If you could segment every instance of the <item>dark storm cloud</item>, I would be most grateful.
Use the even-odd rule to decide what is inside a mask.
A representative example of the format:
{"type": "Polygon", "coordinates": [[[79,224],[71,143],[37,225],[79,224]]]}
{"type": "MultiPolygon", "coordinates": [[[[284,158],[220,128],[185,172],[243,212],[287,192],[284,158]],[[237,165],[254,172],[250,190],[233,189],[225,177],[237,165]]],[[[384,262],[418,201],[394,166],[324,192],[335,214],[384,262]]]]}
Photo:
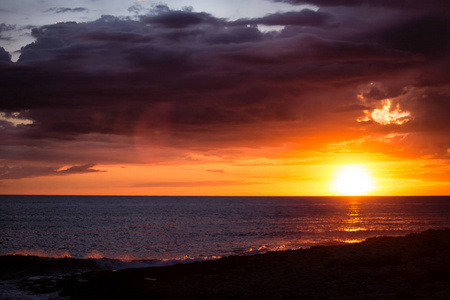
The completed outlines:
{"type": "Polygon", "coordinates": [[[11,61],[11,57],[10,53],[6,51],[3,47],[0,47],[0,62],[9,62],[11,61]]]}
{"type": "Polygon", "coordinates": [[[166,5],[157,5],[151,15],[141,16],[140,19],[144,24],[150,24],[162,26],[168,28],[183,28],[203,24],[217,24],[223,22],[222,20],[218,19],[207,13],[203,12],[194,12],[188,9],[177,11],[170,10],[166,5]]]}
{"type": "Polygon", "coordinates": [[[330,18],[330,14],[326,13],[313,11],[314,10],[305,9],[297,12],[293,12],[277,13],[268,15],[264,17],[251,19],[240,19],[234,22],[234,24],[252,24],[273,25],[285,25],[308,26],[324,26],[330,18]]]}
{"type": "Polygon", "coordinates": [[[428,9],[431,7],[437,8],[441,5],[448,7],[449,3],[447,0],[431,0],[427,1],[413,0],[351,0],[272,0],[275,2],[282,2],[294,4],[299,5],[308,4],[315,5],[321,7],[334,6],[332,7],[339,6],[356,7],[360,6],[379,7],[383,7],[395,9],[407,9],[405,10],[423,8],[428,9]]]}
{"type": "Polygon", "coordinates": [[[10,32],[15,31],[17,26],[9,24],[1,23],[0,26],[0,40],[12,41],[12,37],[10,36],[5,36],[5,33],[10,34],[10,32]]]}
{"type": "Polygon", "coordinates": [[[0,33],[4,32],[9,31],[15,30],[17,26],[16,25],[1,23],[0,26],[0,33]]]}
{"type": "Polygon", "coordinates": [[[80,7],[74,8],[58,7],[54,7],[46,10],[43,12],[48,12],[57,14],[64,13],[73,13],[86,12],[90,11],[86,8],[80,7]]]}
{"type": "MultiPolygon", "coordinates": [[[[307,10],[296,12],[276,13],[259,18],[230,21],[188,9],[171,11],[166,5],[157,6],[147,14],[132,19],[106,16],[89,23],[61,23],[32,29],[32,34],[36,41],[22,48],[18,63],[0,63],[0,111],[8,115],[15,113],[34,123],[25,125],[0,124],[5,144],[0,146],[0,158],[5,164],[18,165],[32,157],[41,162],[50,162],[52,155],[58,159],[58,164],[86,166],[85,161],[112,162],[158,162],[183,157],[182,151],[200,151],[237,146],[257,147],[301,140],[305,142],[305,149],[315,149],[328,142],[360,138],[364,134],[378,135],[407,132],[411,143],[423,148],[416,153],[445,153],[450,146],[448,131],[449,95],[448,82],[450,66],[448,35],[449,31],[448,10],[439,11],[440,1],[434,1],[423,10],[401,10],[399,3],[393,10],[387,1],[373,9],[360,8],[367,2],[354,0],[339,8],[328,6],[317,11],[307,10]],[[355,122],[365,111],[380,108],[381,100],[389,98],[415,117],[405,125],[384,126],[374,122],[355,122]],[[421,131],[432,130],[436,137],[427,147],[423,146],[421,131]],[[256,25],[284,25],[280,32],[262,32],[256,25]],[[167,146],[168,151],[140,151],[167,146]],[[91,141],[97,139],[106,138],[104,143],[91,141]],[[111,145],[116,149],[107,154],[111,145]]],[[[0,54],[5,62],[8,54],[0,54]]]]}

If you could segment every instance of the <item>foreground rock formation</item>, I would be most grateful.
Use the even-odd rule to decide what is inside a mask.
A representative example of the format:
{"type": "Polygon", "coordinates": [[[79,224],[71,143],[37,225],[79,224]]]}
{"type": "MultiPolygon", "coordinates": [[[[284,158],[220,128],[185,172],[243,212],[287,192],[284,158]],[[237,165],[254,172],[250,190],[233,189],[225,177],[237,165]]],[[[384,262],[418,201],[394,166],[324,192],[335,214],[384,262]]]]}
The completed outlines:
{"type": "Polygon", "coordinates": [[[62,277],[53,284],[52,289],[71,299],[450,299],[450,230],[429,230],[418,234],[412,234],[402,237],[383,237],[371,238],[361,243],[336,246],[320,246],[292,251],[272,252],[260,255],[242,257],[238,256],[224,258],[219,260],[152,268],[97,271],[62,277]]]}

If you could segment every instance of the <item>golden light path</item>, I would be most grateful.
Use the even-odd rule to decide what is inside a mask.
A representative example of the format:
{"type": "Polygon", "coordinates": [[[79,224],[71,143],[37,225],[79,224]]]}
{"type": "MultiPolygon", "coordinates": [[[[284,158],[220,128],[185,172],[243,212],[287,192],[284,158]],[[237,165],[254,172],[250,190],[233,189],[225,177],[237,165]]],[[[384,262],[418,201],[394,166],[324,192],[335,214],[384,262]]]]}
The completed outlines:
{"type": "Polygon", "coordinates": [[[335,180],[333,182],[333,190],[337,193],[341,195],[355,196],[360,195],[365,195],[371,192],[374,188],[374,181],[370,174],[363,166],[357,165],[345,165],[337,172],[335,180]]]}

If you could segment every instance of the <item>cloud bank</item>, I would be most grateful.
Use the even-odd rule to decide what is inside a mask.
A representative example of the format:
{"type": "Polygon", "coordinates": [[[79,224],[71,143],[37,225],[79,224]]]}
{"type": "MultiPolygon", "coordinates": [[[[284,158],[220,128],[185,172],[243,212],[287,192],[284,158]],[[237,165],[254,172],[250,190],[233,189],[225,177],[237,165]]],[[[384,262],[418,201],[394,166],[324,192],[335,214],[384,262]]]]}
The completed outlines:
{"type": "MultiPolygon", "coordinates": [[[[162,4],[148,12],[131,17],[104,16],[96,21],[84,23],[67,22],[39,27],[30,31],[36,41],[24,47],[17,63],[11,63],[9,53],[0,48],[0,112],[4,117],[0,122],[2,141],[0,148],[0,161],[4,166],[0,178],[7,179],[59,174],[93,172],[92,160],[100,164],[119,163],[178,163],[189,161],[192,152],[216,156],[224,161],[231,158],[219,154],[227,149],[244,148],[275,147],[292,143],[301,144],[302,151],[321,151],[326,145],[358,140],[365,142],[351,143],[354,151],[392,152],[396,149],[409,147],[407,155],[413,157],[428,156],[448,159],[450,146],[449,132],[450,92],[449,87],[450,53],[449,49],[450,15],[448,1],[381,1],[350,0],[346,1],[305,1],[285,0],[294,5],[291,12],[275,13],[258,18],[228,20],[190,9],[173,10],[162,4]],[[369,111],[379,110],[388,98],[394,109],[398,105],[412,117],[405,123],[368,121],[358,122],[369,111]],[[261,31],[259,25],[284,26],[280,31],[261,31]],[[314,4],[319,10],[297,10],[296,4],[314,4]],[[14,124],[5,117],[14,115],[31,122],[14,124]],[[403,141],[381,137],[405,133],[403,141]],[[66,165],[79,166],[60,171],[54,171],[66,165]]],[[[53,8],[51,13],[84,12],[84,8],[53,8]]]]}

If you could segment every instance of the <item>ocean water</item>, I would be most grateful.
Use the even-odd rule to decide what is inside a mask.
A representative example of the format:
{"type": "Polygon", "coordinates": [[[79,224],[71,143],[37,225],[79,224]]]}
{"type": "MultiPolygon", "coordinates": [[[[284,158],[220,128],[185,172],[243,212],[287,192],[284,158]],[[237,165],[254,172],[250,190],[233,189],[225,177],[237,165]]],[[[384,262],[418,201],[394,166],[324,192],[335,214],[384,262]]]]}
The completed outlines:
{"type": "Polygon", "coordinates": [[[0,269],[0,299],[11,300],[38,300],[63,299],[53,287],[60,278],[98,269],[118,269],[167,265],[212,259],[232,255],[250,255],[269,251],[305,248],[309,246],[358,242],[370,237],[385,235],[396,236],[432,229],[450,228],[450,197],[140,197],[82,196],[16,196],[0,195],[0,269]],[[16,254],[38,256],[43,258],[14,256],[8,254],[16,254]],[[32,258],[32,267],[25,262],[32,258]]]}
{"type": "Polygon", "coordinates": [[[198,197],[66,196],[15,196],[1,195],[0,200],[0,255],[13,254],[35,255],[44,257],[105,258],[127,261],[145,260],[155,262],[197,259],[206,259],[232,255],[252,254],[268,251],[303,248],[318,245],[355,242],[379,235],[397,236],[432,229],[450,228],[450,197],[198,197]]]}

